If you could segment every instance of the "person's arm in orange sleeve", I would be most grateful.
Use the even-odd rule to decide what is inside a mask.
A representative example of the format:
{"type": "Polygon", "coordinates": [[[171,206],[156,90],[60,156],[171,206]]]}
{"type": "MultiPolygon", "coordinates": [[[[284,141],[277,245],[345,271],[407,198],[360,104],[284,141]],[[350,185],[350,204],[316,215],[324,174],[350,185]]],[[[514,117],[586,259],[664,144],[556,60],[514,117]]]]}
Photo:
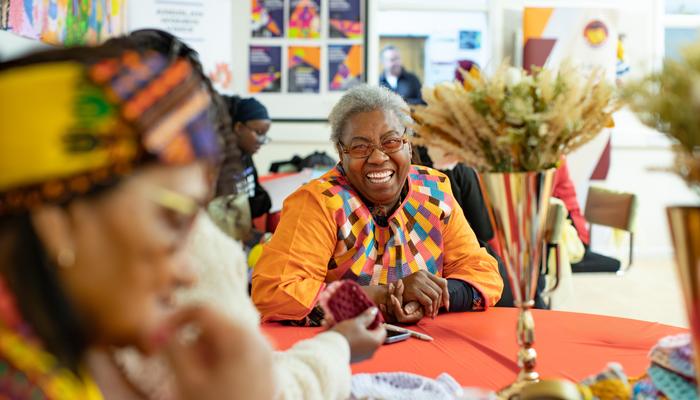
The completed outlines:
{"type": "MultiPolygon", "coordinates": [[[[497,262],[485,249],[481,248],[475,235],[468,223],[460,206],[456,203],[448,222],[444,227],[443,237],[444,245],[443,278],[447,278],[451,290],[455,286],[459,287],[460,280],[479,292],[478,295],[486,301],[482,308],[495,305],[500,298],[503,288],[503,282],[499,272],[497,262]]],[[[474,304],[474,310],[479,308],[474,304]]],[[[453,303],[451,295],[451,308],[453,303]]]]}
{"type": "Polygon", "coordinates": [[[264,321],[275,320],[301,320],[314,308],[318,295],[324,286],[327,272],[327,266],[335,248],[337,235],[335,223],[327,208],[309,191],[301,189],[285,200],[279,224],[270,242],[265,245],[261,257],[254,268],[252,282],[252,298],[264,321]]]}

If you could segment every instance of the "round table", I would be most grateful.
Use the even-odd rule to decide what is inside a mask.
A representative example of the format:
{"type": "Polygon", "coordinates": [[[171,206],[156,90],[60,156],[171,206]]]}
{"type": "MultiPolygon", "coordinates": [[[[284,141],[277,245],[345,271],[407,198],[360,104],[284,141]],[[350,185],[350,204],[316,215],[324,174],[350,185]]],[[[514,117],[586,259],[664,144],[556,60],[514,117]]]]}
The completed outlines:
{"type": "MultiPolygon", "coordinates": [[[[500,388],[512,382],[519,370],[515,360],[517,348],[515,333],[517,310],[512,308],[492,308],[484,312],[444,314],[433,320],[425,319],[413,328],[431,336],[436,340],[427,342],[412,338],[406,341],[384,346],[377,351],[372,359],[352,365],[353,373],[403,371],[434,378],[445,371],[463,385],[494,389],[500,388]]],[[[609,362],[619,362],[630,377],[643,374],[649,364],[647,356],[650,349],[661,337],[686,332],[686,329],[650,322],[586,314],[540,310],[534,310],[536,341],[535,345],[538,355],[538,370],[543,377],[561,377],[576,381],[603,370],[609,362]]],[[[276,324],[263,324],[263,330],[280,350],[288,348],[298,341],[311,337],[321,330],[317,328],[291,327],[276,324]]]]}

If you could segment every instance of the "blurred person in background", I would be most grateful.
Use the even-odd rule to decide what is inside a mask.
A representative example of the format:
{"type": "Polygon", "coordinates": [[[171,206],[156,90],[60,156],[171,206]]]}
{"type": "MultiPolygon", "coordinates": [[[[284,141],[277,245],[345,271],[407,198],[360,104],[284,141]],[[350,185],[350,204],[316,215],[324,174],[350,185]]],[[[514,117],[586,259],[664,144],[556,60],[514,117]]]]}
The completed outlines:
{"type": "Polygon", "coordinates": [[[107,350],[116,346],[133,346],[145,353],[166,354],[180,399],[271,398],[275,390],[269,349],[263,339],[207,307],[195,306],[177,310],[172,306],[175,290],[192,284],[193,275],[182,250],[201,205],[207,200],[218,152],[216,128],[210,120],[212,99],[204,82],[186,59],[136,51],[118,40],[96,48],[77,47],[43,52],[0,64],[0,91],[10,99],[0,110],[0,171],[0,297],[0,398],[102,399],[102,395],[85,366],[88,348],[107,350]],[[183,327],[192,327],[186,337],[179,335],[183,327]]]}
{"type": "Polygon", "coordinates": [[[408,71],[403,67],[399,50],[394,45],[389,45],[384,48],[381,53],[381,57],[383,66],[383,71],[380,76],[379,84],[398,94],[409,104],[424,104],[421,93],[421,83],[416,75],[408,71]]]}
{"type": "Polygon", "coordinates": [[[229,130],[224,133],[224,138],[234,135],[237,146],[237,151],[224,153],[224,165],[219,174],[217,185],[216,197],[209,206],[210,213],[219,226],[228,234],[234,238],[244,241],[251,245],[259,241],[261,234],[253,229],[251,220],[267,214],[272,206],[271,199],[266,190],[260,185],[257,169],[253,160],[253,155],[265,144],[269,142],[267,135],[271,125],[271,121],[267,110],[263,104],[253,98],[241,98],[237,96],[223,96],[231,123],[229,130]],[[247,218],[236,221],[232,219],[231,208],[239,210],[243,208],[242,202],[247,202],[247,218]],[[237,175],[228,170],[227,166],[232,158],[239,160],[243,171],[237,175]],[[244,200],[240,197],[242,193],[244,200]]]}

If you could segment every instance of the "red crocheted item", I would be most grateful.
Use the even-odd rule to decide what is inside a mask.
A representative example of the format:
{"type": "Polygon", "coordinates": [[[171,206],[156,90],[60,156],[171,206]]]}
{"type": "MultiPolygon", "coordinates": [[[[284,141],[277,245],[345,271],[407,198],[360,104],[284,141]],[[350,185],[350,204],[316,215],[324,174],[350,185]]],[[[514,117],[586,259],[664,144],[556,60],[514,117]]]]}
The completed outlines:
{"type": "MultiPolygon", "coordinates": [[[[319,302],[325,313],[325,319],[328,326],[332,326],[337,323],[345,320],[355,318],[369,308],[377,306],[365,293],[360,285],[351,280],[343,280],[334,282],[328,285],[325,291],[319,296],[319,302]]],[[[375,329],[383,320],[381,313],[377,313],[376,317],[368,329],[375,329]]]]}

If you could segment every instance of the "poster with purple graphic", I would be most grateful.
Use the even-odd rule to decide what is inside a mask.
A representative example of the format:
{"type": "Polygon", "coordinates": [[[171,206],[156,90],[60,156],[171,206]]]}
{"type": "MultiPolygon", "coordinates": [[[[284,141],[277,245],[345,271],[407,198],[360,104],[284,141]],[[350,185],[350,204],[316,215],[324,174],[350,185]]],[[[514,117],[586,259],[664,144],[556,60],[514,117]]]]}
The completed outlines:
{"type": "Polygon", "coordinates": [[[363,1],[359,0],[329,0],[329,32],[331,38],[361,39],[363,34],[362,13],[362,5],[363,1]]]}
{"type": "Polygon", "coordinates": [[[289,0],[289,38],[306,39],[317,39],[321,37],[321,0],[289,0]]]}
{"type": "Polygon", "coordinates": [[[293,93],[319,93],[320,89],[321,48],[317,46],[289,46],[288,51],[288,92],[293,93]]]}
{"type": "Polygon", "coordinates": [[[281,46],[250,46],[249,53],[249,79],[248,90],[250,93],[271,92],[281,92],[281,46]]]}
{"type": "Polygon", "coordinates": [[[328,51],[329,91],[341,91],[346,90],[362,82],[364,73],[363,56],[363,45],[328,45],[328,51]]]}
{"type": "Polygon", "coordinates": [[[284,0],[251,0],[251,31],[252,37],[273,38],[284,36],[284,0]]]}

